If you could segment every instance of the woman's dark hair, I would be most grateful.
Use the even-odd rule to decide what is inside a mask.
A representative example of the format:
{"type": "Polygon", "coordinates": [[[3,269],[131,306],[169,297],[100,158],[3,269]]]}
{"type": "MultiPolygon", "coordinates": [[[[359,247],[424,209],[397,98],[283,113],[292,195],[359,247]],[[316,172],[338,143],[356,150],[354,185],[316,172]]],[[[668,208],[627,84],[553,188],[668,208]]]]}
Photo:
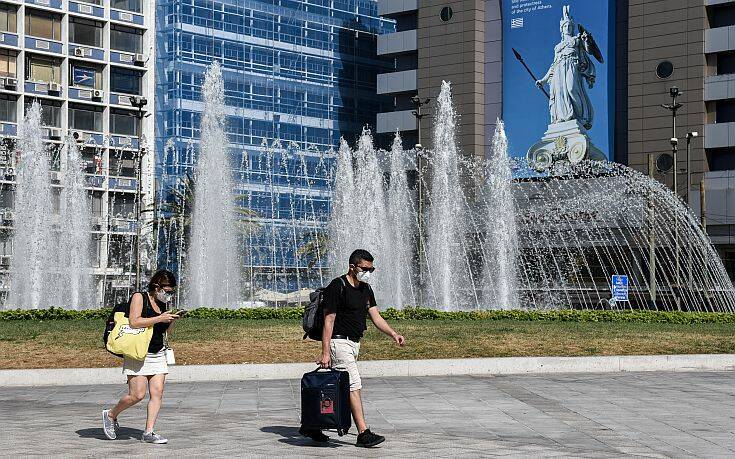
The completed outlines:
{"type": "Polygon", "coordinates": [[[176,287],[177,283],[175,275],[169,270],[162,269],[155,272],[150,279],[148,285],[148,291],[152,292],[158,287],[170,286],[171,287],[176,287]]]}
{"type": "Polygon", "coordinates": [[[374,258],[367,250],[361,249],[357,249],[350,255],[349,260],[349,264],[356,265],[362,260],[369,262],[373,262],[374,258]]]}

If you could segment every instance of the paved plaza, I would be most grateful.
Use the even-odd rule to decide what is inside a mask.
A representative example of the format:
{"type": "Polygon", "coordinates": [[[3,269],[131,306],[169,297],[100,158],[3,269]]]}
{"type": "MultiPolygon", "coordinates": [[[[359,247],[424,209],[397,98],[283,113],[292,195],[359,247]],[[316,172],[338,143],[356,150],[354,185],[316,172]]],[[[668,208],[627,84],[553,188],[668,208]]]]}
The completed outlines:
{"type": "Polygon", "coordinates": [[[138,442],[144,422],[144,403],[121,415],[122,430],[116,441],[105,440],[100,427],[100,409],[111,405],[126,388],[122,385],[0,388],[0,450],[5,458],[24,455],[109,456],[163,455],[168,456],[268,456],[453,457],[504,456],[531,457],[735,457],[735,373],[696,373],[637,373],[516,376],[466,376],[370,379],[365,382],[366,416],[373,430],[389,437],[382,447],[371,450],[359,450],[354,447],[354,429],[342,438],[331,432],[332,442],[327,446],[316,446],[298,435],[299,403],[299,381],[288,380],[194,383],[171,383],[167,387],[158,430],[170,439],[169,445],[149,445],[138,442]]]}

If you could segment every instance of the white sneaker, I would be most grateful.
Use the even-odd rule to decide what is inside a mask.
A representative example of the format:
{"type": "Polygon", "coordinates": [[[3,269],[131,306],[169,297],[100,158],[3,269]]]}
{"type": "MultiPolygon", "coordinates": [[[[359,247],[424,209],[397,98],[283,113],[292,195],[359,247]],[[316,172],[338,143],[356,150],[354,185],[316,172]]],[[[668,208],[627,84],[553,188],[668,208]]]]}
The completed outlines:
{"type": "Polygon", "coordinates": [[[109,414],[109,410],[103,410],[102,413],[103,430],[106,437],[111,440],[116,440],[116,421],[113,421],[109,414]]]}
{"type": "Polygon", "coordinates": [[[144,432],[141,437],[141,441],[143,442],[157,444],[165,444],[169,441],[167,439],[154,432],[144,432]]]}

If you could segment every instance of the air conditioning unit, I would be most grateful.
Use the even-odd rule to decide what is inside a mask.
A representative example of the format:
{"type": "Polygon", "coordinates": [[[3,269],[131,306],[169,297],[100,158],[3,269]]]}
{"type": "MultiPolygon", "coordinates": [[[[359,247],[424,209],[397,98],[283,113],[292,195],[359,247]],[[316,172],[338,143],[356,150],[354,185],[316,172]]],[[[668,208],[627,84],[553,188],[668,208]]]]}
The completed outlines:
{"type": "Polygon", "coordinates": [[[78,57],[84,57],[86,53],[85,54],[85,49],[80,47],[78,47],[74,49],[74,55],[78,57]]]}
{"type": "Polygon", "coordinates": [[[94,90],[92,94],[92,99],[95,100],[101,101],[103,99],[104,95],[104,91],[102,90],[94,90]]]}
{"type": "Polygon", "coordinates": [[[61,133],[61,129],[55,128],[49,128],[48,131],[48,138],[51,140],[61,140],[62,135],[61,133]]]}
{"type": "Polygon", "coordinates": [[[134,64],[137,65],[141,66],[145,64],[145,58],[143,54],[135,54],[134,60],[134,64]]]}
{"type": "Polygon", "coordinates": [[[85,142],[89,139],[90,135],[81,131],[72,131],[72,136],[76,141],[81,143],[85,142]]]}
{"type": "Polygon", "coordinates": [[[4,80],[4,87],[7,89],[13,89],[17,88],[17,78],[7,77],[4,80]]]}
{"type": "Polygon", "coordinates": [[[60,93],[61,91],[61,85],[58,83],[54,82],[50,82],[48,85],[48,92],[51,93],[60,93]]]}

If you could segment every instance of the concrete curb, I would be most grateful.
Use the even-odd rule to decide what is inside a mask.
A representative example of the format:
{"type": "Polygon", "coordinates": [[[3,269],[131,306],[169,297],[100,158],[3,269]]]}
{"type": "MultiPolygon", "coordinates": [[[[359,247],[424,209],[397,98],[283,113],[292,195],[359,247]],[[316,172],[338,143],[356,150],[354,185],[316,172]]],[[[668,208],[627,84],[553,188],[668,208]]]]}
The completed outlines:
{"type": "MultiPolygon", "coordinates": [[[[463,375],[543,374],[556,373],[597,373],[662,371],[667,372],[690,371],[735,371],[735,354],[706,354],[702,355],[618,356],[583,357],[524,357],[457,359],[365,361],[358,364],[362,378],[381,377],[401,377],[463,375]]],[[[181,382],[292,379],[299,379],[303,373],[314,369],[316,365],[309,363],[279,364],[184,365],[172,367],[167,381],[181,382]]],[[[0,387],[116,384],[126,382],[120,368],[74,368],[60,369],[0,370],[0,387]]]]}

